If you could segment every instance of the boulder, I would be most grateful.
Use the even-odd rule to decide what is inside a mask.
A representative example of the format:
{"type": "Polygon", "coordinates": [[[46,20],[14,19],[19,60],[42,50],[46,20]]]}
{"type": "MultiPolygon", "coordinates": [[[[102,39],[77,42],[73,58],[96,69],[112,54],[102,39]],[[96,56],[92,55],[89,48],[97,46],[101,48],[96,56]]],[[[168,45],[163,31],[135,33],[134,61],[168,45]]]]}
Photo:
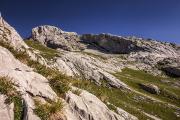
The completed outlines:
{"type": "Polygon", "coordinates": [[[61,49],[69,51],[80,51],[84,49],[84,47],[80,42],[80,40],[77,34],[78,33],[72,32],[67,32],[63,31],[60,29],[56,27],[47,25],[43,25],[45,26],[40,26],[32,29],[32,33],[31,38],[34,40],[38,41],[42,44],[48,47],[55,49],[61,49]]]}
{"type": "Polygon", "coordinates": [[[150,93],[155,94],[159,94],[160,92],[160,91],[159,87],[153,84],[139,84],[142,89],[150,93]]]}
{"type": "Polygon", "coordinates": [[[122,67],[117,65],[106,63],[95,58],[93,58],[87,55],[84,55],[80,53],[69,52],[67,53],[66,53],[57,59],[55,63],[56,68],[63,72],[64,73],[70,76],[79,76],[88,80],[93,80],[96,84],[101,85],[102,81],[103,80],[107,81],[108,85],[113,86],[111,87],[121,88],[130,89],[126,84],[121,81],[111,74],[109,73],[115,73],[115,71],[120,71],[122,67]]]}

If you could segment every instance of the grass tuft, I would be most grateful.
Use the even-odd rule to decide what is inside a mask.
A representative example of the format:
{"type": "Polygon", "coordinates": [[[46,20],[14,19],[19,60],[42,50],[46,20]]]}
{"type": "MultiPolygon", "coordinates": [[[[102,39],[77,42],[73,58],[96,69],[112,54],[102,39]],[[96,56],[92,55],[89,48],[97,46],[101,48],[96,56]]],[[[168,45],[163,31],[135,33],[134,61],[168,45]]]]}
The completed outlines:
{"type": "Polygon", "coordinates": [[[19,92],[17,92],[13,85],[14,85],[10,80],[10,78],[8,77],[0,77],[0,93],[6,95],[7,97],[7,99],[5,101],[6,104],[9,104],[14,103],[14,119],[17,120],[22,120],[23,116],[23,105],[21,96],[19,92]]]}
{"type": "Polygon", "coordinates": [[[79,96],[80,95],[82,91],[79,89],[74,89],[70,90],[73,91],[71,92],[79,96]]]}
{"type": "Polygon", "coordinates": [[[41,104],[41,102],[36,100],[35,99],[35,103],[36,109],[35,107],[34,111],[36,114],[37,115],[42,119],[40,120],[49,120],[51,116],[59,112],[61,112],[62,108],[63,108],[63,104],[62,101],[58,100],[57,102],[52,101],[49,103],[41,104]]]}

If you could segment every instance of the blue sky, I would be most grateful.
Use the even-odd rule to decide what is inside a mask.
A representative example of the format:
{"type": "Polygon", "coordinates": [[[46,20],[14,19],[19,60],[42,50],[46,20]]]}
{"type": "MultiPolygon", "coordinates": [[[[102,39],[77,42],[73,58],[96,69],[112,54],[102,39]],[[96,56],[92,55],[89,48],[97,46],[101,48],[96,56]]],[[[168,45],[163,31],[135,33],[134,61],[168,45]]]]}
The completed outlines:
{"type": "Polygon", "coordinates": [[[24,37],[29,36],[32,28],[41,25],[53,25],[58,27],[66,31],[74,31],[80,34],[87,33],[96,33],[94,34],[103,33],[110,33],[118,35],[127,36],[136,36],[140,37],[157,39],[158,40],[172,42],[180,44],[180,0],[0,0],[0,10],[3,16],[11,25],[15,27],[20,34],[24,37]]]}

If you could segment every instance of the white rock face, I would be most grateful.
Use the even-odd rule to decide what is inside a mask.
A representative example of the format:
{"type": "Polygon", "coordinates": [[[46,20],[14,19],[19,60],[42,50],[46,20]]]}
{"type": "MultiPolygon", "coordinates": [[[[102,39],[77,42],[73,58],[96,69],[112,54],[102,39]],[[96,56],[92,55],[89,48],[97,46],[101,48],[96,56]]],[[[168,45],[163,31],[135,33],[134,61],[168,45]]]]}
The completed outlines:
{"type": "Polygon", "coordinates": [[[28,47],[27,45],[22,38],[13,27],[8,24],[1,16],[0,18],[0,42],[5,42],[7,43],[16,50],[21,51],[25,51],[30,57],[30,59],[35,60],[37,60],[42,64],[46,65],[46,61],[42,57],[38,55],[34,52],[31,50],[30,49],[29,45],[28,47]]]}
{"type": "Polygon", "coordinates": [[[21,37],[14,28],[9,25],[1,16],[0,18],[0,40],[2,40],[6,42],[10,43],[10,45],[14,48],[18,50],[22,49],[22,47],[26,49],[30,48],[25,44],[25,43],[21,37]]]}
{"type": "Polygon", "coordinates": [[[121,66],[119,64],[119,66],[111,64],[105,63],[104,62],[99,60],[83,54],[79,53],[67,52],[69,53],[66,53],[62,56],[56,59],[56,67],[61,71],[68,75],[72,76],[76,76],[75,75],[84,77],[84,78],[89,80],[93,80],[98,84],[100,85],[102,81],[103,80],[107,81],[109,85],[118,88],[125,88],[130,89],[126,84],[122,82],[118,79],[109,73],[110,72],[120,71],[121,66]]]}
{"type": "Polygon", "coordinates": [[[78,33],[72,32],[65,32],[58,28],[53,26],[46,25],[44,26],[40,26],[32,29],[32,39],[36,40],[42,43],[42,44],[47,46],[51,48],[57,49],[61,49],[71,51],[78,51],[84,49],[84,46],[80,43],[79,42],[80,39],[79,38],[77,34],[78,33]]]}
{"type": "Polygon", "coordinates": [[[9,105],[8,105],[4,103],[6,99],[6,96],[1,94],[0,95],[0,120],[14,120],[14,113],[13,108],[14,110],[14,104],[12,103],[9,105]]]}
{"type": "Polygon", "coordinates": [[[21,92],[23,98],[26,105],[27,112],[25,118],[26,116],[27,120],[39,120],[39,118],[35,115],[34,114],[32,110],[34,107],[34,103],[30,95],[43,97],[44,98],[48,98],[53,100],[57,98],[56,94],[51,88],[48,83],[48,81],[46,78],[39,74],[32,71],[32,69],[15,59],[13,55],[6,49],[0,46],[0,76],[7,76],[11,78],[12,82],[16,84],[17,86],[17,90],[21,92]]]}
{"type": "Polygon", "coordinates": [[[54,93],[48,84],[48,80],[46,78],[39,74],[32,71],[32,69],[25,65],[20,62],[14,58],[14,57],[7,49],[0,47],[0,75],[3,76],[9,76],[13,81],[14,82],[19,86],[20,91],[25,92],[27,91],[31,93],[35,96],[39,96],[46,97],[52,99],[54,99],[56,96],[55,91],[54,93]]]}
{"type": "Polygon", "coordinates": [[[121,116],[110,110],[109,110],[107,106],[95,96],[84,90],[82,90],[81,94],[79,96],[72,93],[73,92],[68,92],[66,95],[66,100],[69,105],[69,106],[68,110],[67,108],[64,114],[66,115],[67,119],[68,120],[128,120],[122,117],[124,116],[121,116]]]}

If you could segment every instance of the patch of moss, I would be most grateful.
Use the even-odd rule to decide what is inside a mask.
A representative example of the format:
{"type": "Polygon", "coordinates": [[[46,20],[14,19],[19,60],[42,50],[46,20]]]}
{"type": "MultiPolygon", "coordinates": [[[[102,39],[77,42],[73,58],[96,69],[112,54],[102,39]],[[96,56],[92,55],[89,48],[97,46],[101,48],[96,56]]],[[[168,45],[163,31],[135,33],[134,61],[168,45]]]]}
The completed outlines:
{"type": "Polygon", "coordinates": [[[31,40],[25,40],[26,44],[31,47],[35,49],[40,51],[40,55],[49,60],[53,59],[55,57],[59,57],[60,55],[61,54],[54,49],[52,49],[42,45],[40,42],[36,41],[29,39],[31,40]]]}
{"type": "Polygon", "coordinates": [[[79,96],[80,95],[82,91],[78,89],[72,90],[74,89],[70,90],[73,91],[71,92],[79,96]]]}

